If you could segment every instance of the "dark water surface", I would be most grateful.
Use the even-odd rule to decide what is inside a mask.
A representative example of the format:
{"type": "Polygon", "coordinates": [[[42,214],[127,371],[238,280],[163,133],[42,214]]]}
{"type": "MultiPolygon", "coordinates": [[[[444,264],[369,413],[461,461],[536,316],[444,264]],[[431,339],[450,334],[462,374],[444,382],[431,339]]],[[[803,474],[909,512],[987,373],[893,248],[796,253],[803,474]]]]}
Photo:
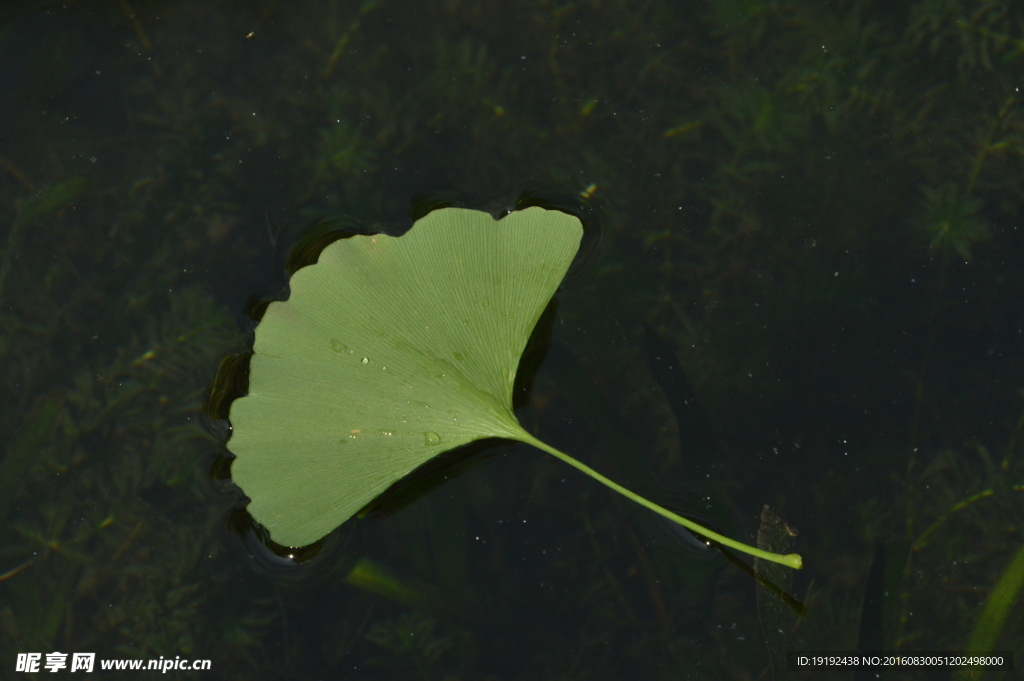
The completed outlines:
{"type": "MultiPolygon", "coordinates": [[[[1008,0],[783,1],[369,2],[25,1],[0,6],[0,678],[15,678],[18,653],[96,652],[96,678],[150,678],[158,672],[102,671],[99,659],[210,659],[206,679],[781,679],[786,650],[1016,651],[1023,667],[1024,615],[1012,566],[1024,560],[1024,122],[1024,7],[1008,0]],[[450,203],[501,213],[525,193],[587,212],[600,227],[558,296],[549,347],[517,414],[527,429],[636,491],[746,542],[789,542],[805,557],[803,571],[769,575],[778,589],[766,591],[743,566],[539,451],[500,442],[443,462],[430,490],[416,489],[402,509],[349,523],[303,563],[268,551],[244,513],[245,497],[227,478],[226,424],[203,417],[204,394],[223,356],[252,346],[247,300],[285,295],[285,256],[302,228],[317,218],[342,216],[365,231],[407,230],[411,206],[450,203]]],[[[945,672],[890,671],[883,678],[952,678],[945,672]]],[[[841,669],[807,678],[869,678],[841,669]]]]}

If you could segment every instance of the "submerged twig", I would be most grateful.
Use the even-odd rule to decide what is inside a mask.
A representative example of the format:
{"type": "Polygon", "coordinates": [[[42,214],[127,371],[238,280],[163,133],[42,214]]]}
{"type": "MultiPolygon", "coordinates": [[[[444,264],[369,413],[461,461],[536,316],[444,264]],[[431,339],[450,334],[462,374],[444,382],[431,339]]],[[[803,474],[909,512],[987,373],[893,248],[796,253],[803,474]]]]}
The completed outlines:
{"type": "Polygon", "coordinates": [[[7,242],[2,260],[0,263],[0,301],[2,297],[5,281],[7,277],[13,260],[13,254],[17,246],[21,231],[24,223],[17,219],[13,224],[8,234],[7,242]]]}
{"type": "Polygon", "coordinates": [[[16,180],[29,191],[35,191],[36,187],[20,170],[9,161],[1,157],[0,158],[0,168],[5,170],[16,180]]]}
{"type": "Polygon", "coordinates": [[[38,554],[3,573],[0,573],[0,582],[4,581],[15,576],[27,568],[40,558],[42,554],[38,554]]]}

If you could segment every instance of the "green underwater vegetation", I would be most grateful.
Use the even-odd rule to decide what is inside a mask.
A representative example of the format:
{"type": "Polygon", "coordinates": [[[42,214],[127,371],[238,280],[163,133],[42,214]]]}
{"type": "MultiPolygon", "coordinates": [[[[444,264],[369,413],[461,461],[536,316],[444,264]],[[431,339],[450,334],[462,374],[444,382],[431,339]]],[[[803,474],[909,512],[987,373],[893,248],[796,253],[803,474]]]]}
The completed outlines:
{"type": "Polygon", "coordinates": [[[0,514],[0,665],[16,651],[96,651],[101,657],[192,656],[214,660],[213,678],[531,678],[768,679],[780,649],[854,649],[865,640],[896,650],[1020,649],[1024,624],[1015,572],[1024,538],[1022,445],[1024,137],[1022,8],[1009,0],[803,0],[506,2],[317,0],[305,3],[15,1],[0,5],[0,514]],[[492,446],[443,460],[426,487],[404,490],[402,510],[378,509],[303,555],[276,555],[266,547],[225,471],[226,423],[203,416],[204,391],[226,352],[242,367],[261,304],[246,299],[286,299],[285,254],[302,227],[322,218],[325,232],[401,234],[412,222],[412,198],[503,214],[522,200],[549,200],[600,217],[589,255],[558,292],[531,385],[515,398],[522,427],[650,499],[748,543],[757,543],[767,503],[808,565],[783,591],[807,609],[803,615],[718,552],[524,448],[492,446]]]}
{"type": "Polygon", "coordinates": [[[919,229],[929,240],[929,248],[947,261],[955,255],[964,261],[971,261],[971,246],[978,242],[985,240],[990,236],[990,226],[979,217],[983,204],[980,200],[967,198],[961,195],[955,185],[947,185],[936,189],[921,187],[925,200],[919,229]]]}

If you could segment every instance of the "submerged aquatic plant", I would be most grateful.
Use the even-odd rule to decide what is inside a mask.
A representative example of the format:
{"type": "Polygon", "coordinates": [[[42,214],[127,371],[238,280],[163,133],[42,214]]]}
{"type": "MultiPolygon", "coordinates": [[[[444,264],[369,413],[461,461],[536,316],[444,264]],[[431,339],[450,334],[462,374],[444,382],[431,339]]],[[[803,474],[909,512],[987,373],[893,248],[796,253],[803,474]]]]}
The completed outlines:
{"type": "Polygon", "coordinates": [[[227,447],[238,456],[232,467],[233,478],[251,498],[249,510],[280,545],[301,546],[321,539],[410,472],[445,451],[488,437],[521,441],[545,451],[646,508],[728,547],[797,569],[803,565],[800,556],[769,553],[729,539],[650,502],[525,431],[512,412],[512,393],[520,358],[533,329],[576,255],[583,232],[580,220],[563,213],[534,207],[512,213],[496,223],[488,213],[455,208],[438,209],[419,220],[403,237],[356,236],[333,243],[323,251],[317,264],[298,271],[291,279],[291,299],[270,305],[256,332],[248,395],[233,403],[230,414],[234,432],[227,447]]]}
{"type": "Polygon", "coordinates": [[[373,144],[364,134],[360,127],[354,125],[347,120],[339,118],[328,127],[320,130],[319,159],[316,171],[316,179],[325,180],[355,176],[373,170],[376,153],[373,144]]]}
{"type": "Polygon", "coordinates": [[[949,184],[939,188],[922,187],[925,199],[920,230],[930,237],[929,245],[930,249],[945,258],[951,258],[954,254],[966,261],[971,261],[971,248],[975,243],[989,238],[990,226],[976,215],[983,209],[983,202],[961,194],[955,185],[949,184]]]}

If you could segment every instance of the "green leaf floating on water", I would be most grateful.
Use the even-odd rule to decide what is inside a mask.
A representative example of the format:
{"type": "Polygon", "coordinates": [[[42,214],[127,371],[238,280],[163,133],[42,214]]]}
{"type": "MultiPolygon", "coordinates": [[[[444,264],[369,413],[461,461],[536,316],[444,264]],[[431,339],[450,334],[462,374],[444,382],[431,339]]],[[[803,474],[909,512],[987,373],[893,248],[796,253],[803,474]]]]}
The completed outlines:
{"type": "Polygon", "coordinates": [[[728,547],[798,568],[800,556],[771,554],[728,539],[641,498],[569,456],[534,438],[520,426],[512,410],[512,392],[519,360],[534,327],[576,254],[583,231],[578,218],[533,206],[495,221],[488,213],[450,207],[430,212],[402,236],[357,236],[337,241],[324,249],[317,262],[292,275],[290,299],[270,304],[256,331],[248,395],[233,402],[230,414],[233,432],[227,447],[236,455],[231,476],[250,498],[249,511],[279,545],[298,546],[313,543],[346,521],[387,488],[438,454],[476,440],[495,437],[521,441],[542,449],[642,505],[728,547]]]}

